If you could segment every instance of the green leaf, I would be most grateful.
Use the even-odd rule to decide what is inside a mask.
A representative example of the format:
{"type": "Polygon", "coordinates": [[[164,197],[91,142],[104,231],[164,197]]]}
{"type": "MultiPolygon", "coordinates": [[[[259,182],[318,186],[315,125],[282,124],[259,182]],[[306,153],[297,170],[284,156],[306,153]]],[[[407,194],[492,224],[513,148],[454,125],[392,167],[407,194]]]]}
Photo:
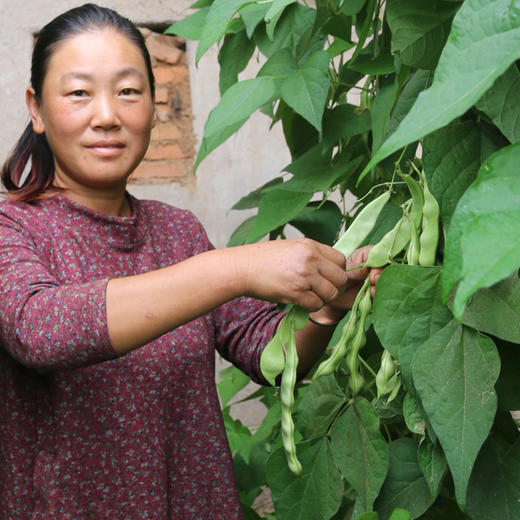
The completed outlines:
{"type": "Polygon", "coordinates": [[[288,223],[296,228],[306,236],[325,244],[332,245],[336,241],[338,233],[342,223],[343,217],[340,208],[333,202],[328,200],[324,202],[310,202],[301,214],[288,223]]]}
{"type": "Polygon", "coordinates": [[[407,393],[404,398],[403,403],[403,413],[406,424],[409,430],[413,433],[424,437],[426,432],[425,412],[417,398],[412,393],[407,393]]]}
{"type": "Polygon", "coordinates": [[[393,56],[384,54],[376,57],[369,55],[360,54],[354,62],[349,63],[349,67],[356,71],[366,74],[373,75],[383,75],[395,72],[395,64],[393,56]]]}
{"type": "Polygon", "coordinates": [[[477,178],[460,199],[451,222],[446,241],[443,280],[443,299],[447,299],[456,283],[460,280],[455,296],[453,306],[454,315],[460,320],[468,298],[481,288],[490,287],[516,270],[520,264],[520,178],[518,174],[518,166],[520,162],[520,142],[501,149],[493,155],[482,165],[477,178]]]}
{"type": "Polygon", "coordinates": [[[471,121],[455,122],[425,137],[423,141],[423,164],[429,188],[439,203],[441,216],[445,227],[447,227],[455,210],[456,205],[463,194],[476,177],[481,163],[481,133],[479,125],[471,121]]]}
{"type": "Polygon", "coordinates": [[[491,440],[484,446],[477,460],[470,482],[468,492],[467,511],[473,520],[488,520],[495,518],[502,520],[520,520],[520,438],[513,445],[505,449],[495,441],[491,440]]]}
{"type": "Polygon", "coordinates": [[[298,216],[314,194],[308,191],[298,191],[282,189],[277,189],[266,193],[263,197],[259,205],[259,209],[253,225],[248,235],[247,240],[248,243],[256,242],[269,232],[285,224],[298,216]]]}
{"type": "Polygon", "coordinates": [[[377,289],[374,299],[374,328],[382,344],[400,363],[402,374],[408,388],[413,387],[411,373],[411,365],[413,357],[418,347],[449,322],[452,318],[450,311],[441,301],[441,269],[434,267],[428,268],[419,266],[397,265],[391,265],[384,270],[377,283],[377,289]]]}
{"type": "Polygon", "coordinates": [[[415,441],[409,438],[404,437],[390,443],[390,463],[388,473],[374,508],[381,515],[381,520],[388,520],[395,509],[400,508],[406,510],[410,513],[411,518],[418,518],[426,511],[433,502],[427,483],[417,461],[417,447],[415,441]]]}
{"type": "Polygon", "coordinates": [[[315,438],[325,435],[336,416],[345,403],[345,395],[339,386],[334,376],[331,375],[322,377],[309,387],[300,401],[296,414],[296,425],[306,440],[315,438]]]}
{"type": "Polygon", "coordinates": [[[239,453],[246,462],[248,462],[251,450],[251,440],[252,436],[250,431],[247,427],[243,425],[241,421],[237,419],[233,419],[230,414],[230,407],[225,407],[222,411],[226,433],[230,448],[232,453],[239,453]]]}
{"type": "Polygon", "coordinates": [[[236,367],[230,366],[220,371],[219,374],[220,381],[217,386],[222,405],[225,406],[233,396],[250,382],[250,378],[236,367]]]}
{"type": "Polygon", "coordinates": [[[388,138],[364,169],[360,179],[381,160],[410,143],[445,125],[469,109],[491,86],[497,77],[501,75],[520,55],[520,5],[509,0],[466,0],[454,18],[449,38],[442,52],[431,87],[420,94],[416,102],[395,133],[388,138]]]}
{"type": "Polygon", "coordinates": [[[330,147],[336,144],[339,139],[361,134],[367,132],[371,129],[371,117],[369,111],[353,105],[344,104],[337,106],[331,110],[325,111],[323,126],[324,141],[326,147],[330,147]]]}
{"type": "Polygon", "coordinates": [[[366,1],[367,0],[344,0],[341,6],[341,10],[345,15],[349,16],[357,14],[363,7],[366,1]]]}
{"type": "Polygon", "coordinates": [[[281,95],[285,102],[299,114],[312,124],[319,131],[321,131],[321,122],[330,84],[330,80],[327,72],[329,64],[329,58],[326,51],[318,51],[309,58],[300,69],[288,76],[283,82],[281,86],[281,95]]]}
{"type": "Polygon", "coordinates": [[[506,137],[513,143],[520,141],[520,97],[519,93],[520,85],[520,71],[515,63],[508,70],[497,79],[493,85],[482,97],[476,104],[476,108],[485,112],[506,137]]]}
{"type": "Polygon", "coordinates": [[[483,332],[489,333],[501,339],[515,343],[520,343],[520,281],[516,272],[513,275],[489,288],[479,290],[474,294],[461,319],[462,323],[483,332]]]}
{"type": "Polygon", "coordinates": [[[221,39],[224,35],[228,25],[235,12],[239,10],[241,6],[247,3],[247,0],[215,0],[209,9],[203,29],[200,35],[199,42],[196,53],[196,64],[210,47],[221,39]]]}
{"type": "Polygon", "coordinates": [[[276,508],[276,520],[328,520],[338,509],[341,503],[343,491],[343,485],[341,477],[334,463],[327,439],[323,438],[316,442],[298,445],[298,456],[302,464],[303,469],[300,477],[296,477],[288,470],[284,452],[281,448],[272,454],[267,463],[267,481],[272,493],[273,500],[276,508]]]}
{"type": "Polygon", "coordinates": [[[195,169],[205,157],[218,146],[237,131],[258,108],[273,100],[276,93],[274,81],[268,77],[260,77],[239,82],[226,90],[219,103],[211,112],[205,126],[203,139],[195,165],[195,169]]]}
{"type": "Polygon", "coordinates": [[[432,72],[430,71],[417,70],[405,84],[401,91],[392,111],[390,119],[386,127],[386,133],[385,138],[389,135],[393,133],[410,110],[415,102],[418,96],[427,86],[431,80],[432,72]]]}
{"type": "Polygon", "coordinates": [[[366,511],[371,509],[387,473],[389,461],[388,447],[379,429],[379,419],[368,401],[359,396],[340,418],[335,421],[330,433],[332,452],[337,465],[342,473],[351,485],[357,492],[361,507],[366,511]]]}
{"type": "Polygon", "coordinates": [[[266,30],[268,37],[272,40],[274,40],[274,33],[275,27],[277,23],[285,8],[289,5],[295,2],[297,0],[273,0],[271,5],[265,16],[266,26],[266,30]]]}
{"type": "Polygon", "coordinates": [[[278,51],[283,48],[288,48],[296,58],[299,44],[312,30],[314,23],[316,13],[314,9],[296,3],[288,6],[284,11],[276,27],[273,41],[271,41],[264,30],[257,30],[254,34],[254,40],[260,51],[268,58],[278,51]]]}
{"type": "Polygon", "coordinates": [[[409,512],[403,509],[398,508],[393,511],[393,512],[389,520],[409,520],[411,519],[410,514],[409,512]]]}
{"type": "Polygon", "coordinates": [[[419,464],[422,470],[429,487],[432,497],[436,498],[439,494],[443,478],[447,470],[447,462],[439,442],[433,443],[426,437],[419,446],[417,455],[419,464]]]}
{"type": "Polygon", "coordinates": [[[491,339],[452,321],[419,347],[413,361],[413,376],[416,388],[424,407],[442,446],[452,474],[458,503],[464,508],[467,487],[473,465],[479,451],[490,430],[496,410],[497,401],[494,386],[500,370],[500,360],[496,349],[491,339]]]}
{"type": "Polygon", "coordinates": [[[260,22],[264,19],[265,15],[270,8],[270,3],[250,3],[245,5],[241,8],[239,12],[244,24],[248,38],[252,37],[254,31],[260,22]]]}
{"type": "Polygon", "coordinates": [[[389,120],[396,98],[398,91],[398,86],[397,82],[381,87],[373,103],[371,111],[373,140],[372,147],[374,153],[382,144],[386,134],[386,131],[389,120]]]}
{"type": "Polygon", "coordinates": [[[165,31],[166,34],[175,34],[190,40],[200,40],[207,16],[210,9],[209,7],[204,7],[184,19],[174,23],[168,27],[165,31]]]}
{"type": "Polygon", "coordinates": [[[262,186],[252,191],[247,195],[241,198],[238,202],[233,205],[231,209],[238,210],[257,208],[261,199],[263,190],[266,188],[279,184],[283,182],[283,177],[276,177],[266,183],[262,186]]]}
{"type": "Polygon", "coordinates": [[[238,75],[248,64],[254,50],[254,43],[247,38],[245,31],[241,31],[235,34],[226,35],[218,56],[218,60],[220,65],[220,78],[219,83],[221,95],[230,87],[237,82],[238,75]]]}
{"type": "Polygon", "coordinates": [[[387,4],[386,18],[392,34],[392,53],[398,52],[404,64],[424,69],[434,69],[448,35],[452,18],[459,6],[452,3],[439,0],[431,0],[427,3],[420,0],[395,0],[387,4]]]}
{"type": "Polygon", "coordinates": [[[228,240],[227,247],[232,247],[245,244],[247,240],[247,237],[254,223],[255,216],[252,216],[243,221],[233,232],[228,240]]]}

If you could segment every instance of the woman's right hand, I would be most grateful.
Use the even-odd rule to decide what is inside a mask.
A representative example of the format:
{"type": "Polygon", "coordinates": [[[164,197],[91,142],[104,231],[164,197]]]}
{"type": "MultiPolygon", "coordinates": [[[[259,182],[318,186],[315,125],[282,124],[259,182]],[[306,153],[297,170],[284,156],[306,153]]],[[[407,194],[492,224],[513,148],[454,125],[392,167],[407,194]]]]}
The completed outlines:
{"type": "Polygon", "coordinates": [[[237,278],[241,286],[240,292],[245,295],[265,300],[281,303],[291,303],[299,305],[312,312],[337,298],[343,286],[347,283],[348,277],[345,271],[346,260],[343,254],[331,247],[307,238],[262,242],[229,249],[237,278]]]}

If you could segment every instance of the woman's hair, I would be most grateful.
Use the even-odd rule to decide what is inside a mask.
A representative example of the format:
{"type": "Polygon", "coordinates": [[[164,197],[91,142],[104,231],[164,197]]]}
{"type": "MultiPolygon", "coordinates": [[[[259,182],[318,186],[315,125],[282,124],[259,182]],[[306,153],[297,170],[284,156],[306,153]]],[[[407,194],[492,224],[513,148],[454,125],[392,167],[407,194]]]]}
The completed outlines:
{"type": "MultiPolygon", "coordinates": [[[[113,29],[123,34],[138,47],[142,54],[146,65],[152,98],[154,98],[154,80],[150,57],[142,34],[132,22],[111,9],[89,3],[69,10],[55,18],[42,29],[39,35],[32,54],[31,77],[31,84],[35,92],[36,99],[41,103],[43,83],[46,75],[50,59],[61,42],[77,35],[102,29],[113,29]]],[[[35,133],[31,123],[29,123],[2,168],[1,179],[10,197],[15,199],[27,201],[36,199],[51,186],[54,179],[54,159],[45,135],[35,133]],[[30,159],[31,163],[30,171],[21,185],[21,180],[30,159]]]]}

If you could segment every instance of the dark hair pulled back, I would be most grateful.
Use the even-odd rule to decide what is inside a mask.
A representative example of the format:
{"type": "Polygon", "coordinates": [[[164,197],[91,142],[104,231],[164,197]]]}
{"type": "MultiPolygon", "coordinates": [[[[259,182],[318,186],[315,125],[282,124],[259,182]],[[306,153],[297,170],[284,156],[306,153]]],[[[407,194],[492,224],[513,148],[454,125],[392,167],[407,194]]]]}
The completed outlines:
{"type": "MultiPolygon", "coordinates": [[[[31,69],[31,85],[35,92],[36,99],[41,102],[43,83],[47,72],[49,61],[57,47],[62,41],[82,33],[105,29],[115,29],[125,36],[139,48],[145,61],[153,100],[154,96],[154,80],[150,57],[142,34],[132,22],[111,9],[89,3],[82,6],[68,10],[54,19],[41,30],[33,51],[31,69]]],[[[29,123],[2,168],[1,180],[11,198],[27,201],[36,199],[52,185],[54,178],[54,159],[45,135],[35,133],[31,123],[29,123]],[[24,172],[29,161],[31,161],[30,170],[22,183],[24,172]]]]}

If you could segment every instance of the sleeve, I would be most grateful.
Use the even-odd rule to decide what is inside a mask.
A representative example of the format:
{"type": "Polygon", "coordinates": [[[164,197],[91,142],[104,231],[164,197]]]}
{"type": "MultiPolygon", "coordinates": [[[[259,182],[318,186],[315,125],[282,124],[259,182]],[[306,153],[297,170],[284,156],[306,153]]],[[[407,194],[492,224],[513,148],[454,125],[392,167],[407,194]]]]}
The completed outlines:
{"type": "Polygon", "coordinates": [[[116,358],[117,354],[110,343],[106,319],[106,286],[108,279],[79,284],[60,285],[45,266],[31,237],[16,221],[4,214],[0,214],[0,342],[10,355],[23,365],[41,372],[57,371],[76,368],[116,358]]]}
{"type": "Polygon", "coordinates": [[[260,369],[260,357],[265,347],[275,333],[278,323],[284,314],[277,311],[276,306],[270,303],[257,300],[251,298],[243,297],[231,301],[221,306],[214,311],[214,320],[216,331],[217,349],[222,356],[252,378],[256,382],[263,385],[269,385],[262,375],[260,369]]]}
{"type": "MultiPolygon", "coordinates": [[[[260,369],[260,358],[263,350],[276,331],[277,326],[284,314],[277,311],[275,304],[246,297],[242,297],[231,301],[219,307],[212,312],[213,323],[215,328],[216,349],[224,358],[232,363],[258,383],[264,385],[269,385],[262,375],[260,369]]],[[[194,221],[193,227],[195,248],[194,255],[213,248],[202,225],[192,214],[194,221]]]]}

